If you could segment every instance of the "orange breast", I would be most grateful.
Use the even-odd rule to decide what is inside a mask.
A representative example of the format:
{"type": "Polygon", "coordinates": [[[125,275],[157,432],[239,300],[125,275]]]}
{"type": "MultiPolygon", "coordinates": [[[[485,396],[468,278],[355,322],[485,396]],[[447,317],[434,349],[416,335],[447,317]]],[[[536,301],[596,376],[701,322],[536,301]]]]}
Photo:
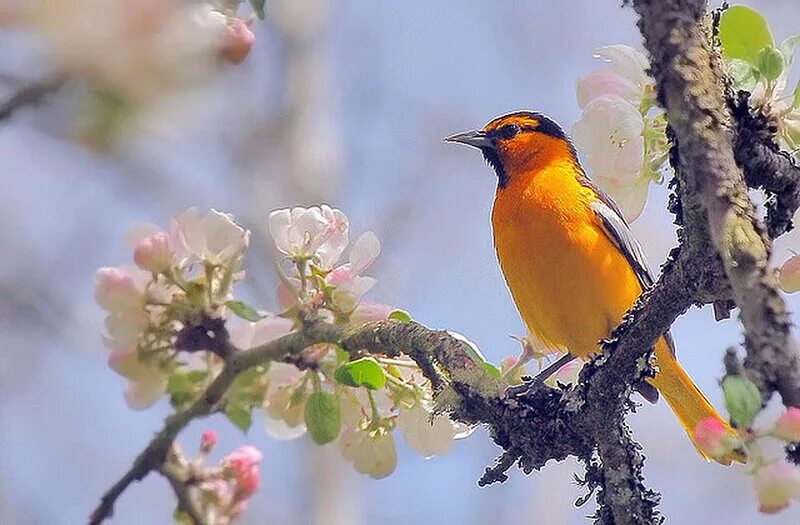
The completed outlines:
{"type": "Polygon", "coordinates": [[[603,232],[589,204],[595,198],[593,192],[577,180],[571,166],[556,164],[528,177],[513,177],[507,187],[498,190],[493,207],[492,218],[495,248],[506,281],[518,309],[529,331],[548,346],[569,351],[584,358],[597,350],[597,342],[608,335],[642,291],[637,279],[627,262],[603,232]]]}

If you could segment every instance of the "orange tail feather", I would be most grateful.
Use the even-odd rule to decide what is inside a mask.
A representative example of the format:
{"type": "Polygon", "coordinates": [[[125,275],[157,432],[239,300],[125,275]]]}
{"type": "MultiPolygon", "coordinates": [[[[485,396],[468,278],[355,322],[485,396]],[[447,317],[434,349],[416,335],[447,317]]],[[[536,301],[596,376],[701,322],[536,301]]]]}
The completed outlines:
{"type": "Polygon", "coordinates": [[[708,417],[712,417],[720,421],[733,437],[737,435],[726,420],[722,418],[685,372],[670,351],[663,337],[656,345],[656,361],[659,371],[650,381],[663,396],[697,449],[699,454],[707,460],[714,459],[720,463],[727,465],[734,461],[744,462],[744,458],[742,453],[735,451],[722,458],[709,458],[697,445],[694,439],[694,429],[700,421],[708,417]]]}

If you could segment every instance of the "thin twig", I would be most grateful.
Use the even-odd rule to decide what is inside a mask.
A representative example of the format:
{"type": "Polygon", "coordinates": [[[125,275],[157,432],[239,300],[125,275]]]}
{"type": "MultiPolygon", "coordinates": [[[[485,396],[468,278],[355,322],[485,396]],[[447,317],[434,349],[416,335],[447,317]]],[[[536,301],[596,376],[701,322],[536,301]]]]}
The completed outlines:
{"type": "Polygon", "coordinates": [[[176,496],[178,503],[178,509],[186,513],[190,518],[194,525],[211,525],[199,506],[195,496],[191,490],[191,486],[184,481],[179,476],[169,465],[165,464],[158,470],[169,482],[176,496]]]}
{"type": "Polygon", "coordinates": [[[169,449],[179,432],[192,420],[207,416],[223,398],[228,389],[239,374],[253,366],[270,361],[282,360],[285,356],[298,353],[312,344],[322,342],[336,342],[340,337],[340,332],[333,326],[321,323],[306,325],[304,330],[287,335],[258,347],[243,351],[232,349],[222,371],[214,380],[201,397],[185,411],[174,414],[167,418],[163,427],[137,457],[128,471],[102,496],[101,501],[90,517],[89,525],[97,525],[112,516],[115,502],[131,483],[141,480],[162,465],[169,449]]]}
{"type": "Polygon", "coordinates": [[[66,77],[62,75],[57,75],[50,78],[23,86],[13,93],[10,97],[0,104],[0,122],[8,119],[19,109],[26,106],[30,106],[38,104],[49,94],[58,90],[66,82],[66,77]]]}

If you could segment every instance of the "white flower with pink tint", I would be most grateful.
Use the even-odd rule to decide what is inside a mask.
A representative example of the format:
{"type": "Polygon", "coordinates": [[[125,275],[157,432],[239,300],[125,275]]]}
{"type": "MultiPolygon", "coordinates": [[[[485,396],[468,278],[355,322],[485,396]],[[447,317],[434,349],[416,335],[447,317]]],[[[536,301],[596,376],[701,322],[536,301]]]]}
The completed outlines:
{"type": "Polygon", "coordinates": [[[237,322],[229,323],[228,329],[231,343],[240,350],[245,350],[262,345],[288,334],[292,331],[294,322],[290,319],[278,316],[272,314],[268,314],[262,319],[256,322],[237,322]]]}
{"type": "Polygon", "coordinates": [[[166,392],[167,376],[163,368],[156,362],[144,361],[140,359],[138,351],[135,349],[113,350],[109,356],[108,361],[109,367],[130,381],[125,394],[125,399],[130,408],[137,410],[142,410],[151,406],[166,392]]]}
{"type": "Polygon", "coordinates": [[[299,207],[273,211],[269,216],[268,222],[269,230],[278,251],[291,258],[312,258],[318,266],[325,270],[331,269],[342,255],[348,243],[349,222],[342,212],[327,205],[306,208],[299,207]]]}
{"type": "Polygon", "coordinates": [[[650,184],[652,181],[648,176],[641,176],[634,180],[624,180],[599,176],[591,179],[595,183],[609,195],[622,212],[625,219],[630,223],[636,220],[640,215],[644,209],[650,184]]]}
{"type": "Polygon", "coordinates": [[[103,309],[110,313],[123,314],[141,310],[145,304],[145,296],[139,282],[139,276],[121,267],[102,267],[95,274],[95,300],[103,309]]]}
{"type": "Polygon", "coordinates": [[[793,442],[800,441],[800,408],[794,407],[788,407],[781,416],[777,419],[774,427],[772,431],[773,435],[783,440],[793,442]]]}
{"type": "Polygon", "coordinates": [[[376,282],[375,278],[359,275],[373,263],[380,253],[380,243],[376,235],[372,232],[366,232],[357,239],[350,251],[349,262],[334,269],[326,276],[325,280],[327,284],[335,288],[333,294],[333,300],[342,311],[349,312],[354,310],[363,295],[373,287],[376,282]]]}
{"type": "Polygon", "coordinates": [[[620,44],[604,46],[595,49],[594,56],[605,60],[610,63],[610,66],[618,75],[643,89],[654,82],[647,72],[650,63],[644,54],[632,47],[620,44]]]}
{"type": "Polygon", "coordinates": [[[354,326],[359,326],[365,323],[370,322],[381,321],[387,319],[390,314],[398,308],[392,306],[368,301],[361,301],[349,317],[350,323],[354,326]]]}
{"type": "Polygon", "coordinates": [[[133,255],[134,262],[143,270],[153,273],[161,273],[166,271],[170,268],[173,258],[172,242],[169,233],[162,231],[158,231],[149,236],[145,237],[138,241],[134,248],[133,255]]]}
{"type": "Polygon", "coordinates": [[[579,107],[583,109],[594,99],[607,95],[615,95],[638,107],[642,104],[643,99],[649,97],[653,90],[654,82],[648,75],[646,70],[649,65],[645,56],[635,49],[624,45],[603,46],[595,50],[595,57],[603,59],[610,63],[609,66],[595,70],[578,80],[576,87],[576,93],[579,107]]]}
{"type": "Polygon", "coordinates": [[[77,78],[82,78],[99,88],[117,90],[124,98],[140,102],[148,102],[175,89],[189,87],[209,78],[216,69],[218,49],[222,46],[228,23],[226,16],[212,8],[211,2],[187,2],[180,0],[38,0],[24,3],[21,19],[24,26],[41,37],[47,52],[62,70],[77,78]]]}
{"type": "Polygon", "coordinates": [[[636,219],[643,209],[651,177],[644,173],[645,163],[645,120],[638,109],[622,98],[616,95],[602,95],[587,104],[581,117],[573,126],[573,137],[579,151],[586,155],[586,164],[592,175],[592,179],[606,191],[622,209],[626,219],[631,222],[636,219]]]}
{"type": "Polygon", "coordinates": [[[583,114],[573,127],[573,137],[579,150],[586,155],[586,162],[595,177],[603,177],[631,181],[637,178],[642,168],[644,151],[644,140],[642,134],[644,127],[644,120],[638,110],[618,95],[605,95],[591,101],[586,107],[583,114]]]}
{"type": "Polygon", "coordinates": [[[192,257],[209,264],[230,266],[234,264],[239,260],[249,244],[250,232],[237,224],[231,215],[213,210],[202,216],[196,208],[189,208],[180,215],[174,218],[172,224],[172,237],[177,255],[185,257],[192,257]]]}
{"type": "Polygon", "coordinates": [[[758,469],[755,475],[754,482],[759,504],[759,510],[764,513],[773,514],[785,509],[792,500],[800,499],[800,469],[783,461],[776,461],[758,469]]]}
{"type": "Polygon", "coordinates": [[[397,459],[393,435],[384,426],[371,431],[344,428],[337,445],[344,459],[353,464],[355,471],[368,475],[374,479],[381,479],[391,474],[396,469],[397,459]]]}
{"type": "Polygon", "coordinates": [[[456,434],[456,430],[452,422],[446,415],[440,414],[434,415],[431,403],[420,399],[412,408],[401,407],[397,421],[397,425],[409,446],[425,458],[446,454],[450,451],[456,434]]]}
{"type": "Polygon", "coordinates": [[[150,323],[148,314],[143,310],[136,310],[122,314],[114,313],[107,316],[105,322],[106,333],[103,336],[103,341],[106,346],[113,350],[132,348],[136,347],[142,334],[150,323]]]}
{"type": "MultiPolygon", "coordinates": [[[[287,440],[298,438],[306,432],[306,427],[303,419],[306,395],[298,390],[303,381],[304,373],[292,365],[279,362],[271,362],[265,376],[266,385],[264,412],[264,426],[267,433],[277,439],[287,440]]],[[[258,322],[242,322],[232,324],[229,329],[230,341],[232,345],[242,351],[262,345],[288,334],[293,330],[293,320],[277,316],[269,315],[258,322]]]]}
{"type": "Polygon", "coordinates": [[[588,103],[595,99],[605,95],[613,95],[618,96],[634,104],[638,104],[642,95],[642,91],[640,87],[633,82],[621,76],[611,68],[602,68],[591,72],[577,81],[576,88],[576,93],[578,104],[581,109],[585,108],[588,103]]]}
{"type": "Polygon", "coordinates": [[[276,439],[287,440],[295,439],[306,433],[306,427],[304,419],[305,404],[309,393],[303,385],[305,373],[291,364],[273,362],[266,375],[267,389],[265,396],[265,409],[264,426],[267,433],[276,439]]]}

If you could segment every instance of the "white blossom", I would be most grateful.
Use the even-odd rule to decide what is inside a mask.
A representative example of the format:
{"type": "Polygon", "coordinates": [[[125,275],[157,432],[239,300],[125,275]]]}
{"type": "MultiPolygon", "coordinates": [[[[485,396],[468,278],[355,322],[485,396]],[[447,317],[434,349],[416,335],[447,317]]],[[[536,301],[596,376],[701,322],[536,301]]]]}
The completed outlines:
{"type": "Polygon", "coordinates": [[[129,349],[113,350],[109,356],[108,361],[109,366],[119,374],[129,380],[128,388],[125,393],[125,400],[130,407],[135,410],[142,410],[152,405],[166,392],[167,378],[165,371],[156,362],[147,362],[140,360],[137,349],[129,349]]]}
{"type": "Polygon", "coordinates": [[[425,458],[448,453],[451,449],[456,433],[454,426],[450,419],[445,415],[440,414],[433,416],[433,408],[429,402],[420,399],[412,408],[401,407],[397,422],[398,427],[409,446],[425,458]]]}
{"type": "Polygon", "coordinates": [[[173,219],[171,232],[177,255],[187,257],[193,257],[203,262],[216,265],[231,265],[238,260],[249,245],[250,232],[244,229],[235,222],[232,216],[213,209],[202,217],[196,208],[190,208],[173,219]]]}
{"type": "Polygon", "coordinates": [[[348,243],[349,224],[347,218],[342,212],[327,205],[308,208],[299,207],[273,211],[270,215],[268,221],[269,230],[278,251],[290,257],[305,257],[312,258],[321,269],[331,269],[340,258],[348,243]]]}

